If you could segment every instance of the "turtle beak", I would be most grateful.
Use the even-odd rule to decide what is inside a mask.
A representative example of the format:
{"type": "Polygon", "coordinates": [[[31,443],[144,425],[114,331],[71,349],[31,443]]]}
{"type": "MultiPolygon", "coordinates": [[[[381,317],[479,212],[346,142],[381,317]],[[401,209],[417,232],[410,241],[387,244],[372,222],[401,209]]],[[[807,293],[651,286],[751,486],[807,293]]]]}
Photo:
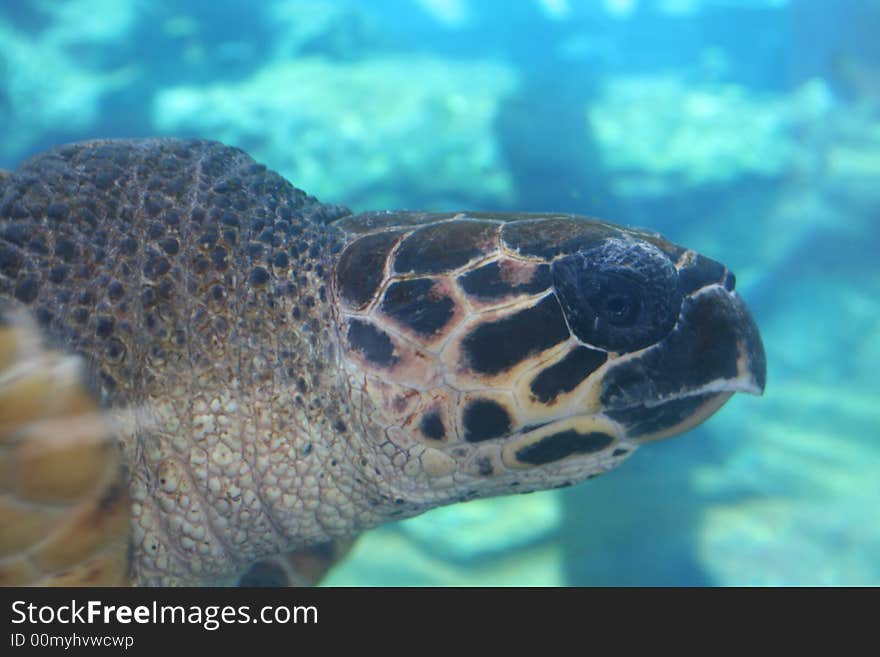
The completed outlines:
{"type": "Polygon", "coordinates": [[[640,441],[668,437],[692,428],[712,415],[736,392],[762,395],[766,380],[766,358],[761,338],[753,318],[731,283],[704,286],[684,298],[679,319],[671,333],[662,341],[609,370],[603,381],[601,399],[611,417],[625,426],[628,435],[640,441]]]}
{"type": "Polygon", "coordinates": [[[697,395],[703,392],[742,392],[762,396],[766,381],[766,360],[763,344],[754,319],[739,294],[720,285],[711,285],[684,299],[680,320],[665,344],[664,359],[670,366],[666,374],[683,389],[697,395]]]}
{"type": "Polygon", "coordinates": [[[731,330],[729,338],[735,342],[737,355],[737,376],[725,381],[731,392],[744,392],[756,395],[763,395],[766,383],[766,358],[763,343],[755,321],[742,299],[735,291],[727,291],[722,288],[724,295],[718,298],[719,314],[729,322],[731,330]]]}

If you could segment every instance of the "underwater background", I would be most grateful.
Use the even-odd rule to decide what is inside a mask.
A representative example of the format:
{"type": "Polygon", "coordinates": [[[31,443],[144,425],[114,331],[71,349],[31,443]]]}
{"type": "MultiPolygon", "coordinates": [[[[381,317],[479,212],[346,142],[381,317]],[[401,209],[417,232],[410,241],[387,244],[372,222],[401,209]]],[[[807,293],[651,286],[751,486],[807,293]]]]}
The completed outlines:
{"type": "Polygon", "coordinates": [[[163,135],[210,137],[239,147],[323,201],[346,204],[356,211],[389,208],[564,211],[650,228],[730,266],[762,332],[769,362],[765,397],[736,396],[714,418],[686,435],[644,447],[617,470],[575,488],[455,505],[366,533],[324,582],[330,585],[880,585],[880,62],[880,0],[2,0],[0,9],[0,168],[13,168],[25,157],[57,143],[96,137],[163,135]]]}

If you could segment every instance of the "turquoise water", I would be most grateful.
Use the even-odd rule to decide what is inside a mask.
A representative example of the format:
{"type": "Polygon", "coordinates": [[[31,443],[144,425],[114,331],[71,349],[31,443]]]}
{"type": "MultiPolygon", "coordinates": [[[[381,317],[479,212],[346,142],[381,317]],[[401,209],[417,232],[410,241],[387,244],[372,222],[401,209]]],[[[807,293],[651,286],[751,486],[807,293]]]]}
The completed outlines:
{"type": "Polygon", "coordinates": [[[541,0],[199,1],[71,0],[56,2],[5,0],[0,6],[0,168],[13,168],[25,156],[59,142],[99,137],[159,134],[216,138],[243,148],[310,193],[357,210],[392,208],[567,211],[653,228],[730,266],[762,330],[768,359],[768,386],[763,398],[738,396],[708,422],[685,436],[644,447],[616,471],[572,489],[452,506],[366,534],[326,581],[331,585],[446,584],[605,585],[880,584],[880,206],[880,2],[865,0],[541,0]]]}

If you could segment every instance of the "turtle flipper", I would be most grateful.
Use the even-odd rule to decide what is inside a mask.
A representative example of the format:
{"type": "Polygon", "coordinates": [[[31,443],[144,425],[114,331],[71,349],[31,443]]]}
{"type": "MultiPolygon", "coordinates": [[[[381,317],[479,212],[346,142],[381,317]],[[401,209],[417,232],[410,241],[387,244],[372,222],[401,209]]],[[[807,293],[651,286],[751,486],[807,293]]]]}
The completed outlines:
{"type": "Polygon", "coordinates": [[[238,580],[238,586],[281,587],[313,586],[319,583],[333,565],[339,561],[350,551],[355,539],[337,539],[270,558],[261,560],[252,565],[238,580]]]}
{"type": "Polygon", "coordinates": [[[125,476],[109,423],[83,381],[81,359],[47,349],[41,342],[35,325],[23,314],[14,311],[0,328],[0,585],[74,586],[79,585],[120,585],[128,583],[130,516],[125,476]]]}

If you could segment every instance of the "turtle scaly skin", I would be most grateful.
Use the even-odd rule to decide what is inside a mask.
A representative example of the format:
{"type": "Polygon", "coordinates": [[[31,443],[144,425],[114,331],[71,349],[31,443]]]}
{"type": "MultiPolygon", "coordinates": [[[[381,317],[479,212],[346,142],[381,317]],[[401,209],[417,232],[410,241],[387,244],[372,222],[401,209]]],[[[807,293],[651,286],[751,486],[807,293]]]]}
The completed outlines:
{"type": "MultiPolygon", "coordinates": [[[[651,233],[575,216],[389,212],[353,215],[343,207],[320,203],[236,149],[214,142],[146,139],[97,141],[64,146],[36,156],[0,182],[0,298],[36,319],[51,345],[82,358],[103,412],[95,414],[118,439],[118,472],[130,497],[129,581],[138,584],[231,583],[258,561],[321,573],[328,544],[340,545],[366,528],[455,501],[572,484],[615,467],[643,442],[685,431],[715,412],[735,391],[762,392],[765,366],[760,337],[724,266],[651,233]]],[[[0,578],[15,559],[32,566],[35,538],[20,539],[17,527],[0,544],[0,578]]],[[[76,563],[33,567],[31,581],[82,572],[83,555],[76,563]]],[[[21,491],[3,480],[0,515],[24,509],[21,491]]],[[[125,528],[106,529],[96,555],[127,537],[125,528]]],[[[39,474],[26,466],[17,476],[24,482],[39,474]]],[[[16,444],[31,444],[15,426],[16,444]]]]}

